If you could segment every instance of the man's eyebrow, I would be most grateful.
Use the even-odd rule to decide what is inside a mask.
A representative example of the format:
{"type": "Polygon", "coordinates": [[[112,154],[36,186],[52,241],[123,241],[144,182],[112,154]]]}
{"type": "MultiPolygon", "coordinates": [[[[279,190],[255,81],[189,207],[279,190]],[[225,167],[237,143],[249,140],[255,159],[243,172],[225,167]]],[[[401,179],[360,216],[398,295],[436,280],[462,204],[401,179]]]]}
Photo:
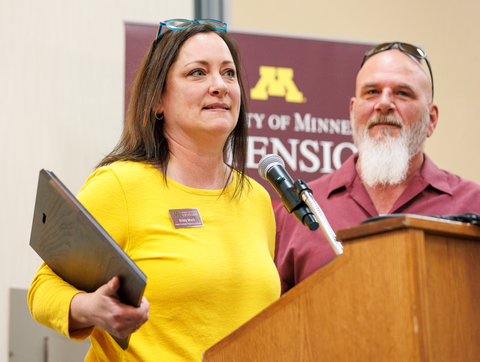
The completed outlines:
{"type": "MultiPolygon", "coordinates": [[[[401,83],[395,86],[396,88],[407,89],[411,91],[416,94],[417,93],[413,87],[409,84],[403,83],[401,83]]],[[[361,89],[368,88],[374,88],[378,86],[380,84],[372,82],[368,82],[361,85],[361,89]]]]}
{"type": "Polygon", "coordinates": [[[415,90],[411,85],[402,83],[397,86],[400,88],[405,88],[410,90],[415,93],[417,92],[415,90]]]}
{"type": "Polygon", "coordinates": [[[419,95],[418,88],[411,86],[413,85],[403,83],[399,83],[396,88],[401,90],[405,90],[409,91],[411,97],[417,98],[419,95]]]}
{"type": "Polygon", "coordinates": [[[361,85],[361,88],[364,88],[375,87],[379,84],[377,83],[365,83],[361,85]]]}

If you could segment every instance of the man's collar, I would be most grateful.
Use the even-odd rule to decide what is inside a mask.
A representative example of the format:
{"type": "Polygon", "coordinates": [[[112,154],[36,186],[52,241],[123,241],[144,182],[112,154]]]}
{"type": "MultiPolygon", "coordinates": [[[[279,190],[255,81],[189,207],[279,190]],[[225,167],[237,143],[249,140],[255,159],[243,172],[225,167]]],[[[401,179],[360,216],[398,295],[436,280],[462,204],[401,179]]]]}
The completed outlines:
{"type": "MultiPolygon", "coordinates": [[[[447,194],[452,195],[452,190],[447,180],[445,173],[440,170],[430,159],[424,152],[424,162],[420,171],[417,177],[422,177],[425,182],[439,191],[447,194]]],[[[352,184],[358,175],[355,168],[355,164],[358,158],[358,153],[355,153],[348,158],[337,171],[332,174],[332,179],[329,186],[328,197],[335,191],[341,188],[352,184]]]]}
{"type": "Polygon", "coordinates": [[[339,169],[332,174],[332,179],[330,183],[328,193],[328,197],[335,191],[343,187],[347,187],[347,185],[352,184],[354,180],[357,175],[355,167],[356,162],[358,157],[358,153],[355,153],[349,157],[342,165],[339,169]]]}
{"type": "Polygon", "coordinates": [[[424,162],[422,168],[420,172],[420,176],[431,186],[439,191],[452,195],[452,189],[447,180],[446,174],[439,169],[424,152],[424,162]]]}

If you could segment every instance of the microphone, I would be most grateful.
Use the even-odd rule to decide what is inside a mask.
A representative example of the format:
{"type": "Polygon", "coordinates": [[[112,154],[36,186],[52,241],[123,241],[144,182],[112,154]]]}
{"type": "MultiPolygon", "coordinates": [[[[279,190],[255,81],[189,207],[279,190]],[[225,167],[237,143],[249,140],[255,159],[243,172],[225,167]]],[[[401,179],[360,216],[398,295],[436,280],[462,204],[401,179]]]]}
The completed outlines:
{"type": "MultiPolygon", "coordinates": [[[[293,213],[296,218],[304,225],[308,227],[312,231],[318,230],[319,223],[310,209],[298,195],[296,191],[294,182],[285,169],[285,165],[283,159],[277,155],[270,154],[262,157],[259,163],[258,171],[260,176],[265,180],[269,181],[281,198],[284,206],[289,213],[293,213]]],[[[302,189],[311,191],[300,179],[298,182],[302,182],[302,189]]]]}
{"type": "Polygon", "coordinates": [[[343,247],[341,243],[337,241],[335,233],[328,222],[325,215],[313,197],[311,190],[304,181],[298,180],[294,183],[286,171],[284,161],[278,155],[270,154],[262,157],[259,163],[259,167],[258,171],[261,177],[269,181],[280,196],[285,207],[288,212],[293,214],[302,224],[308,227],[312,232],[319,228],[319,223],[326,238],[337,256],[343,253],[343,247]]]}

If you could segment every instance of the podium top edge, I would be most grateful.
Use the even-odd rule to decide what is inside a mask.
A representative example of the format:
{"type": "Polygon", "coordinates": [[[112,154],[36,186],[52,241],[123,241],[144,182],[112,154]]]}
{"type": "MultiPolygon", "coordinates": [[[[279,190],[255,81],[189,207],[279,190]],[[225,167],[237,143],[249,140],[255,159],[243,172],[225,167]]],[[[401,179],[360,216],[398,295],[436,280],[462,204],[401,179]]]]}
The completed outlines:
{"type": "Polygon", "coordinates": [[[337,240],[344,242],[354,239],[369,236],[380,233],[403,229],[419,229],[423,230],[427,233],[434,234],[443,234],[447,236],[453,236],[463,238],[480,240],[480,227],[476,225],[427,216],[417,215],[405,215],[403,216],[393,217],[375,221],[339,230],[336,231],[337,240]]]}

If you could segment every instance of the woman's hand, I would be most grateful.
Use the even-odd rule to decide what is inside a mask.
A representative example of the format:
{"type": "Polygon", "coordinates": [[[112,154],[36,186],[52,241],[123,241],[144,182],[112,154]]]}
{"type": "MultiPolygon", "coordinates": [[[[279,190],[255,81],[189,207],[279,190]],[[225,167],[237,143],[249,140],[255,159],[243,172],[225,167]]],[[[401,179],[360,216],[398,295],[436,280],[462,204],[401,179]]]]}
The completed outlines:
{"type": "Polygon", "coordinates": [[[148,320],[149,316],[148,314],[150,306],[146,298],[144,296],[139,307],[135,307],[124,304],[120,301],[117,294],[120,284],[118,277],[114,277],[106,284],[102,286],[92,293],[79,293],[75,295],[71,302],[70,308],[69,325],[70,332],[80,329],[96,326],[117,337],[124,338],[136,331],[148,320]]]}

